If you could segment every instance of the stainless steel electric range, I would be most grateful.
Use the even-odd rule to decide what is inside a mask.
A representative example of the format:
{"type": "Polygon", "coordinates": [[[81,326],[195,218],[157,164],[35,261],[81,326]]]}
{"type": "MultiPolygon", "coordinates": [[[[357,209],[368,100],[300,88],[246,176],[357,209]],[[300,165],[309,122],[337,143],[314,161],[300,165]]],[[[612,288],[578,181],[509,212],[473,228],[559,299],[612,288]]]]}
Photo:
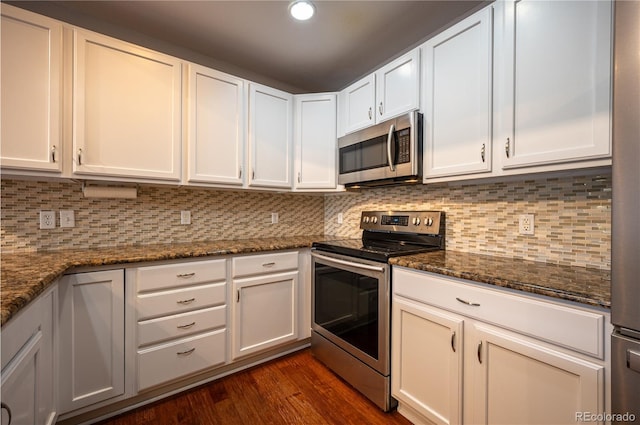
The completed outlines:
{"type": "Polygon", "coordinates": [[[439,211],[368,211],[361,214],[360,227],[363,231],[360,239],[317,242],[312,245],[312,328],[311,351],[317,358],[385,411],[391,410],[398,403],[391,397],[390,380],[391,277],[388,260],[392,257],[445,249],[445,214],[439,211]]]}

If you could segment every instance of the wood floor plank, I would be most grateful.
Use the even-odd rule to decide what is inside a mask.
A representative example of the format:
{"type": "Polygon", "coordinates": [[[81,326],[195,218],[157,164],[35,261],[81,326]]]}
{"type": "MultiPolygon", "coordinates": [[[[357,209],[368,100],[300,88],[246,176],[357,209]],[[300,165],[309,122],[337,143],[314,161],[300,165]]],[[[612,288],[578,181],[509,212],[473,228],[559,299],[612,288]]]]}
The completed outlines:
{"type": "Polygon", "coordinates": [[[396,412],[385,413],[328,369],[311,355],[310,350],[306,349],[221,379],[124,414],[104,421],[99,425],[213,425],[217,424],[244,425],[334,425],[410,425],[409,421],[396,412]]]}

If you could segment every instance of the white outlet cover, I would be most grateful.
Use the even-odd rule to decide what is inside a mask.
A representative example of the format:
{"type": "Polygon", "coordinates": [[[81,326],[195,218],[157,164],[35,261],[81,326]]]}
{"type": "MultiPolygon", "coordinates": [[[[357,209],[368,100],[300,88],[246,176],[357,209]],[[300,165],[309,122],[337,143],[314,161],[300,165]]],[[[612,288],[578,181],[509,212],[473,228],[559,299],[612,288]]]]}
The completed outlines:
{"type": "Polygon", "coordinates": [[[54,229],[56,226],[55,212],[53,211],[40,211],[39,220],[39,228],[42,229],[54,229]]]}
{"type": "Polygon", "coordinates": [[[519,216],[519,233],[522,235],[535,235],[534,218],[534,214],[523,214],[519,216]]]}
{"type": "Polygon", "coordinates": [[[271,212],[271,223],[273,224],[277,224],[279,219],[278,214],[277,212],[273,212],[272,214],[271,212]]]}
{"type": "Polygon", "coordinates": [[[187,211],[181,211],[181,224],[184,225],[190,225],[191,223],[191,215],[190,211],[186,210],[187,211]]]}
{"type": "Polygon", "coordinates": [[[75,227],[75,220],[74,211],[72,210],[61,210],[59,211],[60,221],[60,227],[63,228],[71,228],[75,227]]]}

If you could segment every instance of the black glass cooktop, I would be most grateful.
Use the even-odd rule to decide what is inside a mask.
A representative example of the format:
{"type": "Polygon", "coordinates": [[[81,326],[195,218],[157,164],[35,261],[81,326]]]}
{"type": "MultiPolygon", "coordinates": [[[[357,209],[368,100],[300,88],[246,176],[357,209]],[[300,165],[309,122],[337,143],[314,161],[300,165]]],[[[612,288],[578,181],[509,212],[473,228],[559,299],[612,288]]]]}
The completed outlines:
{"type": "Polygon", "coordinates": [[[369,241],[361,239],[350,239],[348,240],[338,240],[319,242],[313,242],[312,247],[322,251],[351,256],[353,257],[385,262],[391,257],[421,253],[441,249],[437,247],[408,243],[400,241],[369,241]]]}

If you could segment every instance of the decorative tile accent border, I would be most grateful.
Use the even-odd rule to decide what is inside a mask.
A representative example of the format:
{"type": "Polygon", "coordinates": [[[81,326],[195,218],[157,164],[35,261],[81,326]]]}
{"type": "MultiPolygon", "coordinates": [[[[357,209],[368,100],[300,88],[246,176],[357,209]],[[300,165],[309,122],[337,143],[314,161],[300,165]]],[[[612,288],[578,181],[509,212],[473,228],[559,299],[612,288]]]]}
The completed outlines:
{"type": "Polygon", "coordinates": [[[323,234],[324,200],[323,196],[256,192],[250,191],[228,191],[189,187],[139,186],[137,199],[91,199],[83,197],[80,182],[44,182],[1,179],[1,247],[3,252],[33,251],[49,249],[109,247],[121,245],[240,239],[323,234]],[[39,230],[39,210],[55,210],[57,227],[51,230],[39,230]],[[59,228],[59,210],[75,210],[76,228],[59,228]],[[191,225],[180,225],[180,210],[191,210],[191,225]],[[278,224],[271,224],[271,212],[277,212],[279,216],[278,224]]]}
{"type": "Polygon", "coordinates": [[[359,222],[361,210],[442,210],[446,212],[446,234],[447,249],[458,251],[532,260],[556,264],[610,269],[611,231],[611,174],[597,176],[553,178],[499,183],[459,183],[407,186],[391,188],[368,189],[361,192],[327,196],[325,200],[325,234],[343,237],[360,237],[359,222]],[[535,236],[526,236],[518,234],[518,216],[525,213],[534,213],[535,236]],[[337,224],[337,213],[343,213],[343,224],[337,224]]]}

